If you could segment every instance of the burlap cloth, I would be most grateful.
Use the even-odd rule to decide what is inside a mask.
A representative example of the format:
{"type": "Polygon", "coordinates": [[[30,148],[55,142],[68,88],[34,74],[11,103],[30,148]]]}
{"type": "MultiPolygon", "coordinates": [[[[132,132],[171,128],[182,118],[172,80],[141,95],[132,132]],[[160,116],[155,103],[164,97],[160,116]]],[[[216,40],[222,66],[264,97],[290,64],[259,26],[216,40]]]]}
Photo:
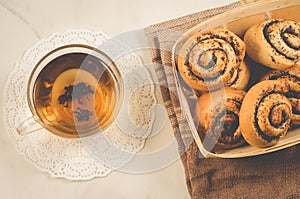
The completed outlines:
{"type": "Polygon", "coordinates": [[[207,18],[240,6],[242,5],[238,2],[226,6],[197,13],[186,16],[158,24],[145,28],[145,32],[149,45],[152,49],[153,62],[155,66],[155,70],[161,86],[161,91],[173,130],[178,143],[179,152],[181,156],[182,163],[185,169],[186,183],[191,198],[287,198],[289,199],[300,198],[300,145],[276,152],[260,156],[236,159],[224,159],[216,158],[206,159],[201,156],[187,124],[182,114],[178,100],[176,96],[177,94],[172,68],[171,59],[171,50],[177,38],[185,31],[207,18]]]}

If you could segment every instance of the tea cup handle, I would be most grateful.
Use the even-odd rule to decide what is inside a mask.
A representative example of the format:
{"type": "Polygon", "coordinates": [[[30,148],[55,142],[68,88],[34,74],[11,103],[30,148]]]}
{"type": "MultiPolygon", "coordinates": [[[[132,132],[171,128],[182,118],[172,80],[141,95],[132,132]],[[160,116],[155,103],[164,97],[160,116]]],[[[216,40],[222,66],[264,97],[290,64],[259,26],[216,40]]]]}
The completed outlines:
{"type": "Polygon", "coordinates": [[[29,117],[16,127],[16,129],[20,136],[21,135],[26,135],[37,131],[43,128],[34,118],[35,117],[29,117]]]}

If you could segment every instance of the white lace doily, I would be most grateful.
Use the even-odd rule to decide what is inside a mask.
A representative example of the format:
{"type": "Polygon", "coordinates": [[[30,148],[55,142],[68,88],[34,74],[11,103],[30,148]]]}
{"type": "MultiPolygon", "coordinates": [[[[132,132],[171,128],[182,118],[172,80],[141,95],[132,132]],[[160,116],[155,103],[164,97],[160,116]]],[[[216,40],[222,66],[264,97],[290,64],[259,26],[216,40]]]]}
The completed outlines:
{"type": "Polygon", "coordinates": [[[121,167],[133,158],[135,154],[143,148],[145,140],[150,133],[154,119],[152,108],[155,104],[154,86],[150,75],[137,55],[126,51],[126,47],[118,41],[103,34],[98,32],[96,33],[84,30],[73,30],[62,34],[57,33],[46,39],[42,40],[26,51],[21,61],[17,64],[7,80],[3,93],[4,99],[4,123],[8,131],[9,136],[14,140],[18,152],[24,155],[25,159],[32,163],[40,170],[48,173],[54,177],[61,177],[72,180],[87,180],[97,177],[105,176],[112,171],[121,167]],[[52,134],[44,129],[25,136],[20,136],[15,129],[23,121],[31,115],[27,102],[26,91],[27,82],[32,69],[39,60],[50,51],[67,44],[83,44],[99,48],[115,61],[122,75],[124,83],[124,98],[122,107],[116,121],[106,129],[104,133],[96,134],[90,137],[74,139],[67,139],[52,134]]]}

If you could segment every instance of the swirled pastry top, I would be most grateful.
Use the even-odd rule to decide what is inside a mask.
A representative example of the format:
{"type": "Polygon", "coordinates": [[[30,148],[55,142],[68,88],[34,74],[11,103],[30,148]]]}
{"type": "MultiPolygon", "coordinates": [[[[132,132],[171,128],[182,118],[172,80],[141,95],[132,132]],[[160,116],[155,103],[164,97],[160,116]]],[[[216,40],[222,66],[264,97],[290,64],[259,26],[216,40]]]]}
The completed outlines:
{"type": "Polygon", "coordinates": [[[266,66],[274,69],[283,70],[288,68],[294,65],[300,60],[300,24],[297,22],[292,20],[278,19],[269,19],[261,22],[250,27],[245,34],[244,38],[247,48],[247,54],[254,60],[266,66]]]}
{"type": "Polygon", "coordinates": [[[240,112],[240,126],[242,134],[246,141],[250,144],[257,147],[266,147],[271,146],[277,143],[280,138],[284,136],[289,129],[292,111],[291,103],[284,94],[288,92],[290,88],[288,83],[278,80],[265,80],[254,85],[246,94],[241,107],[240,112]]]}
{"type": "Polygon", "coordinates": [[[204,94],[198,99],[197,104],[196,112],[197,118],[199,122],[200,127],[204,130],[202,136],[204,140],[205,147],[208,149],[215,145],[219,146],[223,148],[234,148],[242,145],[244,142],[239,125],[239,113],[245,93],[244,91],[229,87],[225,87],[224,89],[220,89],[216,91],[204,94]],[[209,144],[211,146],[206,146],[209,144]]]}
{"type": "Polygon", "coordinates": [[[268,80],[281,80],[286,82],[289,84],[290,88],[288,92],[284,94],[290,100],[292,107],[292,113],[293,111],[291,122],[291,128],[300,126],[300,65],[296,65],[286,70],[281,71],[277,70],[274,70],[266,74],[261,80],[261,81],[268,80]]]}
{"type": "Polygon", "coordinates": [[[216,28],[197,33],[186,40],[179,52],[178,59],[178,70],[185,81],[195,90],[202,91],[215,90],[223,86],[227,86],[236,74],[241,63],[245,55],[246,47],[243,41],[233,33],[226,29],[216,28]]]}

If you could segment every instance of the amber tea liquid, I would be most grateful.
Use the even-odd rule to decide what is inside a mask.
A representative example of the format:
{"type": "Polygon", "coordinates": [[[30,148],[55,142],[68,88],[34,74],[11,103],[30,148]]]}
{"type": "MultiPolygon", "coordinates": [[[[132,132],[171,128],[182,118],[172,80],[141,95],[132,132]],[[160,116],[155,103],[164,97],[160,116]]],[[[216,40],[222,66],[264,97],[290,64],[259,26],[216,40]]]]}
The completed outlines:
{"type": "Polygon", "coordinates": [[[83,53],[70,53],[61,56],[50,62],[40,73],[35,83],[34,94],[34,106],[38,116],[50,131],[60,136],[67,137],[79,137],[88,135],[105,129],[113,120],[117,104],[118,92],[117,78],[103,61],[94,56],[83,53]]]}

